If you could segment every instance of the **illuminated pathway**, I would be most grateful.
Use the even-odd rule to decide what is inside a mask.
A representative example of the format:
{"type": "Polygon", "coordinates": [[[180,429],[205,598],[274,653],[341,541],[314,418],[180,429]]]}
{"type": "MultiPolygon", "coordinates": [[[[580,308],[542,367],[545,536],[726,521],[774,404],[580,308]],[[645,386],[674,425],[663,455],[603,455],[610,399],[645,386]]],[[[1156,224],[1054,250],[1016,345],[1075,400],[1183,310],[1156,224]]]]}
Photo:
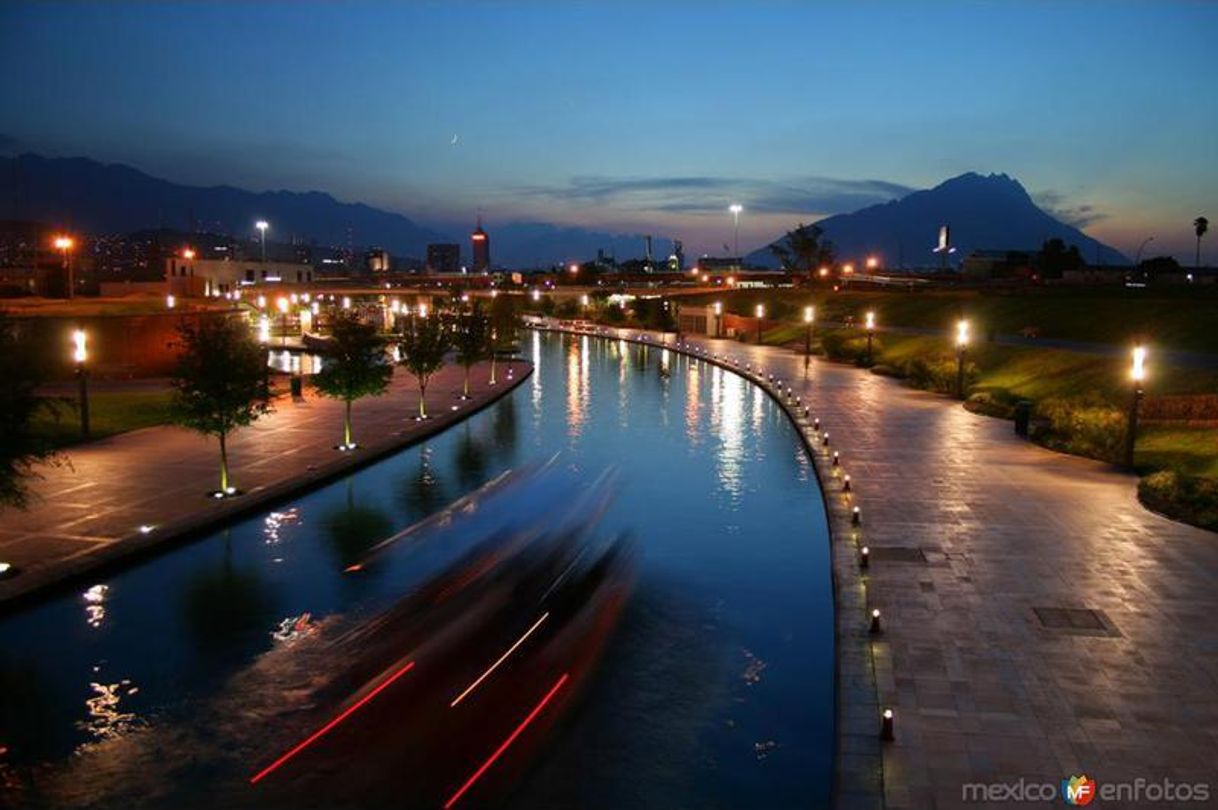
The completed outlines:
{"type": "Polygon", "coordinates": [[[387,395],[357,401],[353,408],[353,431],[362,449],[347,455],[334,449],[342,435],[342,402],[308,395],[298,402],[284,395],[273,402],[274,412],[233,434],[228,443],[232,481],[247,494],[225,501],[210,501],[203,495],[217,486],[219,455],[216,441],[177,427],[157,427],[128,432],[66,450],[70,465],[38,468],[43,478],[32,485],[36,500],[27,512],[7,509],[0,517],[0,558],[22,569],[22,574],[0,583],[0,603],[185,532],[195,532],[231,519],[234,514],[266,502],[432,434],[507,393],[528,375],[531,365],[517,361],[513,380],[500,362],[497,387],[488,386],[489,366],[484,363],[471,369],[471,401],[459,402],[464,372],[450,364],[428,384],[427,407],[433,418],[421,424],[411,418],[418,412],[418,391],[412,377],[399,369],[387,395]]]}
{"type": "MultiPolygon", "coordinates": [[[[850,530],[839,478],[825,478],[834,525],[840,624],[866,632],[869,609],[881,609],[883,630],[871,641],[879,703],[895,712],[895,741],[883,744],[884,788],[888,807],[933,808],[979,805],[961,800],[963,783],[1059,783],[1063,777],[1084,773],[1098,782],[1210,782],[1211,798],[1218,789],[1218,536],[1150,514],[1136,500],[1135,479],[1101,463],[1050,452],[1015,437],[1010,423],[969,413],[955,402],[849,367],[813,360],[805,373],[804,359],[786,349],[748,346],[725,340],[694,339],[697,344],[753,364],[790,382],[831,434],[832,445],[819,451],[821,475],[831,472],[828,452],[839,451],[862,517],[858,540],[872,551],[868,570],[859,572],[850,530]]],[[[839,709],[839,805],[864,806],[868,761],[857,744],[879,734],[880,716],[846,677],[839,709]]],[[[841,655],[850,656],[849,636],[843,637],[841,655]]]]}

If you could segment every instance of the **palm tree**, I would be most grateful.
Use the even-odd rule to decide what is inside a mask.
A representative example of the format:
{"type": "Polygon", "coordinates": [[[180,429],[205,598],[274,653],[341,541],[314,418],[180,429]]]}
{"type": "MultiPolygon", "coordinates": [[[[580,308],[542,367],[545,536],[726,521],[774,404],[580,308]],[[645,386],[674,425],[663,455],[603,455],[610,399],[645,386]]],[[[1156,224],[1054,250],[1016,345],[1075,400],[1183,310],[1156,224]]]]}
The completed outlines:
{"type": "Polygon", "coordinates": [[[1201,241],[1202,237],[1208,230],[1208,220],[1205,216],[1200,216],[1193,221],[1197,241],[1196,246],[1195,270],[1200,268],[1200,259],[1201,241]]]}

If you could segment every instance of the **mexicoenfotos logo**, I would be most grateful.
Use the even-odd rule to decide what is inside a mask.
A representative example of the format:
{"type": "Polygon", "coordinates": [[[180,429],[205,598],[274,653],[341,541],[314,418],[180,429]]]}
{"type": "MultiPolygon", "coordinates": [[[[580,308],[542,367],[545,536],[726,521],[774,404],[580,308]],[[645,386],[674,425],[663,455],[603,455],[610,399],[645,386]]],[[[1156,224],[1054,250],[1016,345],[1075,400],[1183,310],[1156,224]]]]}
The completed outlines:
{"type": "Polygon", "coordinates": [[[1082,775],[1072,776],[1061,781],[1061,796],[1068,805],[1077,806],[1085,806],[1090,804],[1097,794],[1096,780],[1090,779],[1084,774],[1082,775]]]}

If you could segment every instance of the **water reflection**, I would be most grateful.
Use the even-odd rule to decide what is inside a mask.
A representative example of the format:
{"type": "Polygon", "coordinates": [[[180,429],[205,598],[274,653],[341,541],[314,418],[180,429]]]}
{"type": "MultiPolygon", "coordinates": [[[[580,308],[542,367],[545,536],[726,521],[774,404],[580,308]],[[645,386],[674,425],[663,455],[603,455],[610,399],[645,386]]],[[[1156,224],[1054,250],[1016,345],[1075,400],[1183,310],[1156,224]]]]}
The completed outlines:
{"type": "Polygon", "coordinates": [[[455,449],[454,458],[454,464],[461,487],[466,490],[475,488],[483,483],[487,479],[488,459],[486,450],[482,442],[475,437],[467,421],[461,428],[461,438],[455,449]]]}
{"type": "Polygon", "coordinates": [[[110,586],[99,584],[91,587],[81,596],[85,603],[86,622],[89,627],[95,629],[100,628],[106,616],[105,600],[110,586]]]}
{"type": "Polygon", "coordinates": [[[219,564],[203,568],[190,575],[181,596],[180,606],[183,625],[203,653],[227,647],[236,639],[256,637],[269,625],[273,611],[273,603],[262,577],[253,566],[239,567],[234,563],[231,531],[225,531],[222,558],[219,564]]]}
{"type": "Polygon", "coordinates": [[[373,506],[356,504],[354,480],[349,478],[346,484],[346,501],[342,506],[331,510],[323,516],[322,520],[329,546],[338,567],[344,570],[357,562],[373,545],[393,532],[393,522],[385,512],[373,506]]]}
{"type": "MultiPolygon", "coordinates": [[[[122,710],[121,706],[123,699],[137,694],[139,690],[129,679],[125,678],[115,682],[105,683],[95,680],[88,683],[92,695],[85,700],[86,718],[79,727],[88,735],[90,742],[99,742],[120,736],[137,723],[137,716],[134,712],[122,710]]],[[[101,665],[94,667],[95,676],[101,673],[101,665]]]]}
{"type": "Polygon", "coordinates": [[[417,470],[413,475],[407,476],[400,491],[402,504],[413,521],[430,515],[452,499],[448,494],[434,467],[432,459],[433,449],[429,444],[420,449],[417,470]]]}

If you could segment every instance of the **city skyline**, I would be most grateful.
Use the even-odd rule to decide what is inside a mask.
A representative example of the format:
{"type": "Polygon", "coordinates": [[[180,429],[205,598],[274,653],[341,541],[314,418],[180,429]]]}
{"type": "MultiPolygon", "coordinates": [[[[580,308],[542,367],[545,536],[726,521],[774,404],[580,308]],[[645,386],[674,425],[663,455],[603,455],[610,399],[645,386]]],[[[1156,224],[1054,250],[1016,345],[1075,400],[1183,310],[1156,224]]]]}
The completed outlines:
{"type": "Polygon", "coordinates": [[[1207,135],[1218,119],[1205,87],[1215,62],[1202,38],[1218,19],[1218,9],[1183,4],[1166,16],[1148,6],[1023,8],[1012,5],[946,6],[915,10],[889,5],[843,10],[776,4],[757,10],[679,4],[627,13],[584,7],[467,5],[362,6],[360,16],[329,6],[250,8],[236,21],[228,8],[208,7],[24,5],[0,11],[13,42],[0,58],[8,76],[37,61],[38,74],[4,86],[0,151],[82,156],[122,163],[183,183],[326,192],[405,214],[425,225],[466,228],[479,209],[492,222],[535,221],[615,231],[665,233],[683,239],[692,254],[717,251],[734,236],[730,204],[741,203],[740,248],[754,249],[792,225],[882,202],[966,171],[1006,173],[1021,180],[1043,208],[1131,255],[1146,236],[1155,235],[1156,251],[1192,261],[1192,218],[1205,214],[1218,176],[1218,149],[1207,135]],[[787,43],[801,29],[809,42],[787,43]]]}

